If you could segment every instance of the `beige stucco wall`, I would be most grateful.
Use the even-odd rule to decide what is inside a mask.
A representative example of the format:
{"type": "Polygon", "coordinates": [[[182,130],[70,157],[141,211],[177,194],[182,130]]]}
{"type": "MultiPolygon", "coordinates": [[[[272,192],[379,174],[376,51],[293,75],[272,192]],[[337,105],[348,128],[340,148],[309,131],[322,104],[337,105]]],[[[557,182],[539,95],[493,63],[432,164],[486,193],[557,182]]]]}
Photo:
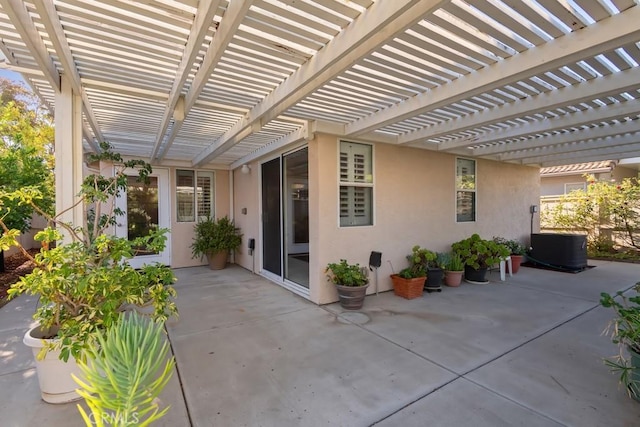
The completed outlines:
{"type": "MultiPolygon", "coordinates": [[[[318,134],[309,143],[310,300],[322,304],[337,301],[336,288],[325,279],[324,268],[328,263],[338,261],[341,257],[367,266],[370,252],[376,250],[383,253],[383,262],[378,274],[380,291],[391,289],[391,263],[396,272],[406,265],[405,257],[415,244],[438,251],[449,251],[451,243],[477,232],[484,238],[500,236],[528,241],[531,218],[528,207],[539,204],[539,169],[531,167],[480,160],[477,164],[478,186],[477,222],[456,224],[455,218],[455,156],[438,152],[383,144],[374,144],[374,214],[375,222],[373,226],[340,228],[338,214],[338,138],[332,135],[318,134]]],[[[235,262],[246,269],[260,273],[260,164],[274,158],[282,153],[272,153],[269,157],[249,163],[251,174],[242,174],[239,167],[234,171],[233,218],[244,234],[242,248],[235,254],[235,262]],[[256,249],[252,257],[248,254],[247,243],[249,238],[256,238],[256,249]]],[[[534,218],[534,231],[538,230],[538,214],[534,218]]],[[[375,291],[373,272],[370,293],[375,291]]]]}
{"type": "MultiPolygon", "coordinates": [[[[193,240],[194,234],[193,230],[195,222],[176,222],[176,169],[186,169],[184,168],[170,168],[169,174],[171,202],[170,204],[171,214],[171,244],[172,252],[171,267],[176,268],[202,265],[206,264],[206,259],[192,258],[190,246],[193,240]]],[[[230,214],[230,202],[229,171],[223,170],[214,170],[214,178],[215,216],[219,218],[230,214]]]]}
{"type": "Polygon", "coordinates": [[[260,165],[257,161],[249,164],[251,169],[249,174],[240,173],[242,169],[238,168],[233,171],[234,191],[234,211],[233,213],[235,224],[241,231],[243,235],[241,248],[235,254],[235,263],[251,271],[258,272],[260,264],[260,254],[259,245],[261,241],[259,237],[259,225],[261,216],[259,212],[259,207],[260,165]],[[250,255],[247,244],[250,238],[256,239],[256,249],[250,255]],[[246,209],[246,213],[243,213],[243,209],[246,209]]]}
{"type": "Polygon", "coordinates": [[[619,182],[626,178],[634,178],[638,177],[638,171],[635,169],[625,167],[621,166],[617,166],[611,173],[611,177],[618,182],[619,182]]]}
{"type": "Polygon", "coordinates": [[[585,182],[584,176],[580,175],[568,175],[566,176],[557,176],[543,177],[541,178],[540,195],[543,196],[552,196],[564,194],[565,190],[565,183],[581,183],[585,182]]]}
{"type": "MultiPolygon", "coordinates": [[[[319,213],[310,227],[318,233],[312,235],[312,259],[317,259],[317,265],[310,265],[311,299],[321,304],[336,301],[337,295],[334,287],[326,281],[323,267],[342,258],[367,266],[370,252],[374,249],[383,253],[382,265],[378,272],[380,290],[392,289],[389,274],[406,266],[405,257],[416,244],[438,251],[448,251],[452,243],[477,232],[484,238],[499,236],[527,241],[530,230],[530,206],[539,204],[539,172],[538,168],[481,160],[477,161],[477,221],[473,223],[455,223],[455,156],[438,152],[383,144],[374,144],[374,225],[367,227],[339,228],[338,223],[338,138],[321,134],[309,147],[317,147],[317,161],[310,166],[311,189],[310,196],[318,208],[310,211],[319,213]]],[[[538,230],[538,214],[534,218],[534,231],[538,230]]],[[[374,292],[374,286],[370,286],[369,293],[374,292]]]]}

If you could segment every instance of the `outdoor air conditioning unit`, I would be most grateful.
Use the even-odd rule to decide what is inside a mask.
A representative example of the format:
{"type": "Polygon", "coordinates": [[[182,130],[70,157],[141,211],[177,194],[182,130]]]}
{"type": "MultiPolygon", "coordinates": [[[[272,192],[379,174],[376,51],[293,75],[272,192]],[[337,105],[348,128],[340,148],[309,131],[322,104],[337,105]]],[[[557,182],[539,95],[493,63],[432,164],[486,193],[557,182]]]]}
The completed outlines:
{"type": "Polygon", "coordinates": [[[587,244],[585,235],[565,234],[538,233],[531,235],[531,249],[529,253],[529,261],[535,264],[573,271],[579,271],[588,267],[587,262],[587,244]]]}

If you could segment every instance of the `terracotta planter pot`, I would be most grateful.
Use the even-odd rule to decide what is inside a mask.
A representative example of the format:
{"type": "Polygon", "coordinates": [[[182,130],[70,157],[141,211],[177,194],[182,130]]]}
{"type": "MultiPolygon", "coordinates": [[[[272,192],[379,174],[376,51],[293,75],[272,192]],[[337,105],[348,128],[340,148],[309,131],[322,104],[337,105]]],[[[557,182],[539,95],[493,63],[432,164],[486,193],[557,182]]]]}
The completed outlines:
{"type": "MultiPolygon", "coordinates": [[[[521,255],[510,255],[511,259],[512,269],[511,274],[516,274],[519,270],[519,269],[524,257],[521,255]]],[[[509,266],[507,262],[506,267],[506,272],[509,273],[509,266]]]]}
{"type": "Polygon", "coordinates": [[[217,270],[224,269],[226,266],[228,255],[228,251],[220,251],[214,253],[210,253],[206,254],[209,265],[210,270],[217,270]]]}
{"type": "Polygon", "coordinates": [[[445,271],[444,280],[446,285],[452,287],[456,287],[460,286],[462,279],[463,273],[465,272],[461,271],[445,271]]]}
{"type": "Polygon", "coordinates": [[[56,350],[52,350],[47,352],[44,360],[38,360],[37,355],[44,346],[43,341],[50,341],[42,337],[45,336],[39,326],[26,331],[23,340],[24,344],[31,348],[34,356],[36,368],[42,399],[47,403],[60,404],[70,402],[81,399],[81,396],[74,391],[80,387],[73,379],[71,373],[82,379],[83,375],[74,358],[72,357],[66,362],[59,359],[60,352],[56,350]]]}
{"type": "Polygon", "coordinates": [[[422,296],[425,282],[425,277],[421,277],[409,279],[405,279],[395,274],[390,276],[393,283],[394,291],[395,295],[408,299],[416,298],[422,296]]]}
{"type": "Polygon", "coordinates": [[[346,309],[352,310],[356,310],[362,308],[366,294],[366,291],[369,285],[368,284],[364,286],[348,286],[336,285],[341,306],[346,309]]]}

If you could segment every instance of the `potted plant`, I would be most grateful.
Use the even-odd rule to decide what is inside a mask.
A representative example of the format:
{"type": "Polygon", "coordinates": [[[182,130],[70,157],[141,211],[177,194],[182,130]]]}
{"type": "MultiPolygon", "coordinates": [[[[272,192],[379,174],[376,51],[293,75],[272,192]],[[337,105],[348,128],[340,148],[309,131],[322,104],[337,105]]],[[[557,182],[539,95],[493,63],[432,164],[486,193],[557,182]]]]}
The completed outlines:
{"type": "Polygon", "coordinates": [[[457,287],[461,284],[462,277],[464,272],[464,264],[460,257],[457,253],[449,253],[447,257],[445,264],[444,279],[446,286],[457,287]]]}
{"type": "Polygon", "coordinates": [[[612,319],[606,331],[613,341],[619,348],[619,353],[614,358],[604,360],[611,370],[620,374],[620,382],[626,387],[630,397],[640,402],[640,281],[632,288],[636,295],[628,297],[620,291],[613,295],[601,293],[600,305],[614,310],[616,317],[612,319]]]}
{"type": "MultiPolygon", "coordinates": [[[[515,274],[518,272],[523,259],[526,252],[526,247],[516,240],[511,240],[500,237],[494,237],[493,239],[496,243],[501,244],[507,247],[510,252],[512,273],[515,274]]],[[[509,267],[507,263],[507,273],[509,267]]]]}
{"type": "Polygon", "coordinates": [[[18,243],[19,231],[7,228],[0,218],[0,226],[4,232],[0,239],[0,249],[16,246],[36,265],[33,272],[23,277],[8,290],[9,299],[21,294],[38,295],[40,304],[34,315],[37,325],[25,334],[24,342],[33,348],[38,376],[43,400],[55,404],[77,399],[76,386],[69,373],[80,374],[74,360],[84,358],[84,351],[92,345],[98,332],[112,327],[122,312],[132,305],[152,307],[151,317],[155,320],[164,320],[177,312],[173,299],[176,295],[172,285],[175,279],[170,267],[158,264],[147,265],[140,269],[133,268],[127,261],[141,250],[162,251],[166,242],[165,230],[152,230],[148,236],[139,237],[132,241],[107,234],[107,228],[116,223],[117,212],[112,205],[104,212],[105,204],[127,188],[126,168],[138,168],[140,179],[145,179],[151,171],[151,166],[140,160],[123,161],[119,155],[110,151],[109,143],[101,143],[102,153],[90,156],[90,161],[106,160],[118,164],[114,176],[90,175],[84,179],[75,207],[82,204],[87,208],[87,227],[80,227],[62,222],[58,216],[49,215],[38,207],[39,193],[32,188],[25,188],[16,192],[0,194],[0,199],[12,198],[29,205],[53,225],[38,233],[35,238],[42,243],[42,248],[34,258],[18,243]],[[71,242],[62,244],[62,230],[71,242]]]}
{"type": "Polygon", "coordinates": [[[489,267],[498,263],[509,255],[509,251],[506,247],[491,240],[482,239],[478,234],[474,233],[473,235],[451,245],[453,252],[459,255],[465,264],[465,271],[464,276],[466,280],[472,283],[487,283],[486,277],[486,273],[489,267]]]}
{"type": "Polygon", "coordinates": [[[418,246],[413,246],[411,254],[407,255],[409,266],[403,269],[397,274],[392,274],[391,277],[395,294],[407,299],[412,299],[422,296],[427,277],[426,264],[426,260],[431,257],[431,253],[435,258],[435,253],[421,248],[418,246]]]}
{"type": "Polygon", "coordinates": [[[217,270],[225,268],[230,251],[235,251],[240,247],[242,240],[242,235],[240,231],[228,217],[225,216],[217,220],[210,217],[199,221],[194,228],[195,234],[193,242],[191,246],[193,258],[206,256],[211,270],[217,270]]]}
{"type": "Polygon", "coordinates": [[[368,279],[366,269],[358,264],[349,264],[345,259],[341,259],[339,263],[329,263],[325,270],[328,279],[335,284],[338,294],[340,303],[343,308],[352,310],[362,308],[368,286],[368,279]]]}
{"type": "Polygon", "coordinates": [[[444,275],[444,270],[445,264],[447,257],[445,253],[435,252],[435,258],[428,262],[427,267],[427,278],[425,282],[425,290],[430,293],[436,291],[441,292],[442,287],[442,283],[444,275]]]}

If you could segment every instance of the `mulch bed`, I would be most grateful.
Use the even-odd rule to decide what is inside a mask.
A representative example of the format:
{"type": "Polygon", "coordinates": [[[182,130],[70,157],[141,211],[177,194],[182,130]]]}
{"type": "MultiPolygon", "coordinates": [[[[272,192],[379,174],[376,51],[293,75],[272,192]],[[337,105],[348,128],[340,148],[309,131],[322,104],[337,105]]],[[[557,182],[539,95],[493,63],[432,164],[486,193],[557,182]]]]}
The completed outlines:
{"type": "MultiPolygon", "coordinates": [[[[21,251],[10,256],[5,256],[4,265],[5,263],[5,272],[0,274],[0,307],[7,303],[6,302],[7,291],[12,284],[19,280],[20,277],[29,273],[33,270],[33,264],[21,251]]],[[[28,251],[32,256],[39,252],[39,249],[32,249],[28,251]]]]}

